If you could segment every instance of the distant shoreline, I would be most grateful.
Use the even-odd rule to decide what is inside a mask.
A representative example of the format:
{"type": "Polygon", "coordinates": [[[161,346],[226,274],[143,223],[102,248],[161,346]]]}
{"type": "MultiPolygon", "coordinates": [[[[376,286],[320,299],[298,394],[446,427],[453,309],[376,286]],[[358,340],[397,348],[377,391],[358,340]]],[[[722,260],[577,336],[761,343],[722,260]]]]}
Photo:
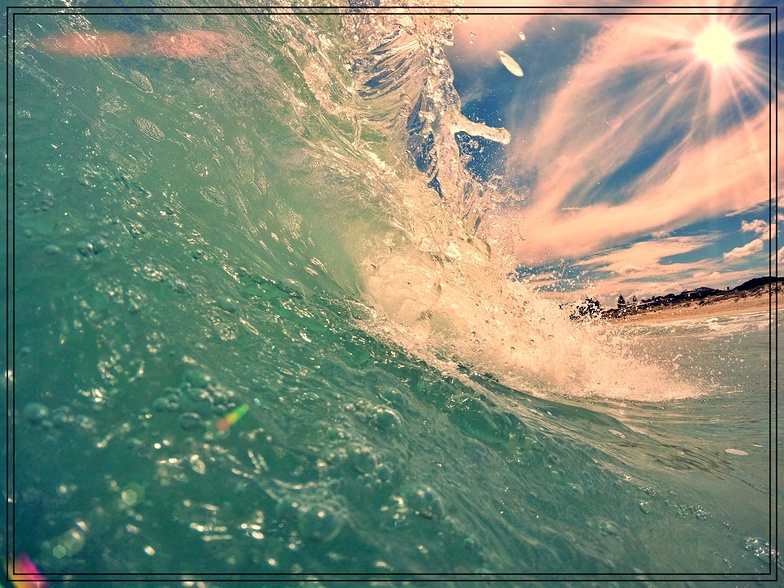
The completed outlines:
{"type": "Polygon", "coordinates": [[[772,276],[764,276],[749,280],[732,289],[722,290],[704,287],[664,296],[657,296],[638,302],[635,297],[631,303],[625,302],[623,296],[619,296],[617,308],[601,310],[597,301],[586,298],[586,304],[574,310],[570,318],[579,318],[579,314],[599,315],[604,319],[614,322],[667,322],[700,318],[706,318],[766,311],[771,312],[775,310],[779,294],[784,291],[784,277],[772,276]]]}
{"type": "MultiPolygon", "coordinates": [[[[633,312],[617,317],[606,317],[609,321],[621,323],[661,323],[693,319],[710,318],[756,312],[767,312],[772,308],[775,312],[775,291],[773,300],[769,297],[767,289],[754,294],[743,296],[733,296],[719,299],[700,302],[684,302],[633,312]]],[[[780,300],[779,310],[784,310],[780,300]]]]}

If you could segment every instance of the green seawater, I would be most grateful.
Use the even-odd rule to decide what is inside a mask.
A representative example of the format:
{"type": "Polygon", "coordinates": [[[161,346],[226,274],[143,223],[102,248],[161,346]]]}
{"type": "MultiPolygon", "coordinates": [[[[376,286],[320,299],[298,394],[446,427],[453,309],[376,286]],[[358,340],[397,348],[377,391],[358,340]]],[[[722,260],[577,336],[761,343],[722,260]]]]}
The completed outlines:
{"type": "Polygon", "coordinates": [[[707,579],[748,586],[775,575],[776,430],[772,429],[775,327],[768,313],[618,330],[626,347],[705,388],[697,397],[648,402],[509,387],[487,369],[475,370],[456,360],[452,372],[378,333],[363,290],[361,259],[374,247],[395,255],[401,196],[412,182],[426,183],[389,118],[403,100],[392,82],[383,104],[363,105],[362,96],[348,92],[361,45],[347,33],[349,16],[186,15],[162,11],[157,15],[16,14],[14,27],[9,225],[12,299],[8,365],[10,534],[2,531],[3,544],[13,554],[27,554],[49,581],[91,579],[111,584],[158,579],[168,586],[223,586],[225,580],[439,579],[445,586],[462,579],[481,584],[489,579],[630,582],[707,579]],[[43,53],[40,38],[89,30],[125,31],[141,37],[160,30],[217,30],[233,39],[226,54],[203,59],[171,59],[159,56],[79,57],[43,53]],[[250,410],[224,434],[216,430],[216,421],[243,403],[250,410]],[[380,170],[370,151],[389,166],[380,170]]]}

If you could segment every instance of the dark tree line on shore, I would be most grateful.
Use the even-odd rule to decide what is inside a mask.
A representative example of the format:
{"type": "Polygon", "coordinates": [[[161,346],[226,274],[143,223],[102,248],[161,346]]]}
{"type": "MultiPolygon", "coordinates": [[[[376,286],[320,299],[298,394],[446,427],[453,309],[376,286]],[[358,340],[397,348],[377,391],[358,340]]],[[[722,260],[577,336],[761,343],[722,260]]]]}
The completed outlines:
{"type": "Polygon", "coordinates": [[[684,291],[679,294],[670,293],[663,296],[656,296],[638,301],[636,296],[632,296],[631,303],[627,302],[623,295],[619,295],[616,308],[603,309],[599,301],[593,298],[587,298],[580,304],[575,307],[570,314],[571,320],[579,320],[603,317],[616,318],[654,308],[694,302],[698,304],[704,304],[722,299],[747,296],[758,292],[769,284],[781,288],[780,284],[784,283],[784,278],[775,276],[766,276],[755,278],[731,289],[722,290],[704,287],[684,291]]]}

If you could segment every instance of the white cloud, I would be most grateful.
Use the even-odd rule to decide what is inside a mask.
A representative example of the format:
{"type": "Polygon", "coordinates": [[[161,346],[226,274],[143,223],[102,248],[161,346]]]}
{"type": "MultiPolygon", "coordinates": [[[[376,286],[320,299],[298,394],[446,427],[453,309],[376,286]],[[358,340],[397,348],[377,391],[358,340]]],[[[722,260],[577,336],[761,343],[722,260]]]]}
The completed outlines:
{"type": "Polygon", "coordinates": [[[761,236],[762,239],[774,239],[777,234],[777,225],[775,224],[770,225],[765,221],[761,219],[757,219],[750,222],[742,221],[741,227],[741,231],[746,232],[753,232],[761,236]]]}
{"type": "Polygon", "coordinates": [[[750,242],[743,246],[735,248],[730,251],[723,254],[724,260],[735,260],[744,258],[762,251],[763,247],[763,240],[759,238],[750,242]]]}
{"type": "Polygon", "coordinates": [[[741,231],[746,232],[750,232],[752,231],[758,234],[764,233],[768,226],[767,222],[761,219],[757,219],[750,222],[742,221],[741,227],[741,231]]]}

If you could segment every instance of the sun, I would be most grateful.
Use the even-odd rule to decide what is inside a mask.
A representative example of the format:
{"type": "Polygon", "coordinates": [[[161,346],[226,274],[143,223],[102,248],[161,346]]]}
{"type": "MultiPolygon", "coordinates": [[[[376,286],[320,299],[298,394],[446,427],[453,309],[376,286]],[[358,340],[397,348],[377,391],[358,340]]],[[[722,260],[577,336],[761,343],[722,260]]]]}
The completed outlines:
{"type": "Polygon", "coordinates": [[[737,61],[737,54],[735,50],[735,45],[737,38],[729,29],[722,25],[717,23],[712,23],[697,36],[694,40],[694,51],[699,59],[707,61],[713,69],[717,69],[727,65],[731,65],[737,61]]]}

